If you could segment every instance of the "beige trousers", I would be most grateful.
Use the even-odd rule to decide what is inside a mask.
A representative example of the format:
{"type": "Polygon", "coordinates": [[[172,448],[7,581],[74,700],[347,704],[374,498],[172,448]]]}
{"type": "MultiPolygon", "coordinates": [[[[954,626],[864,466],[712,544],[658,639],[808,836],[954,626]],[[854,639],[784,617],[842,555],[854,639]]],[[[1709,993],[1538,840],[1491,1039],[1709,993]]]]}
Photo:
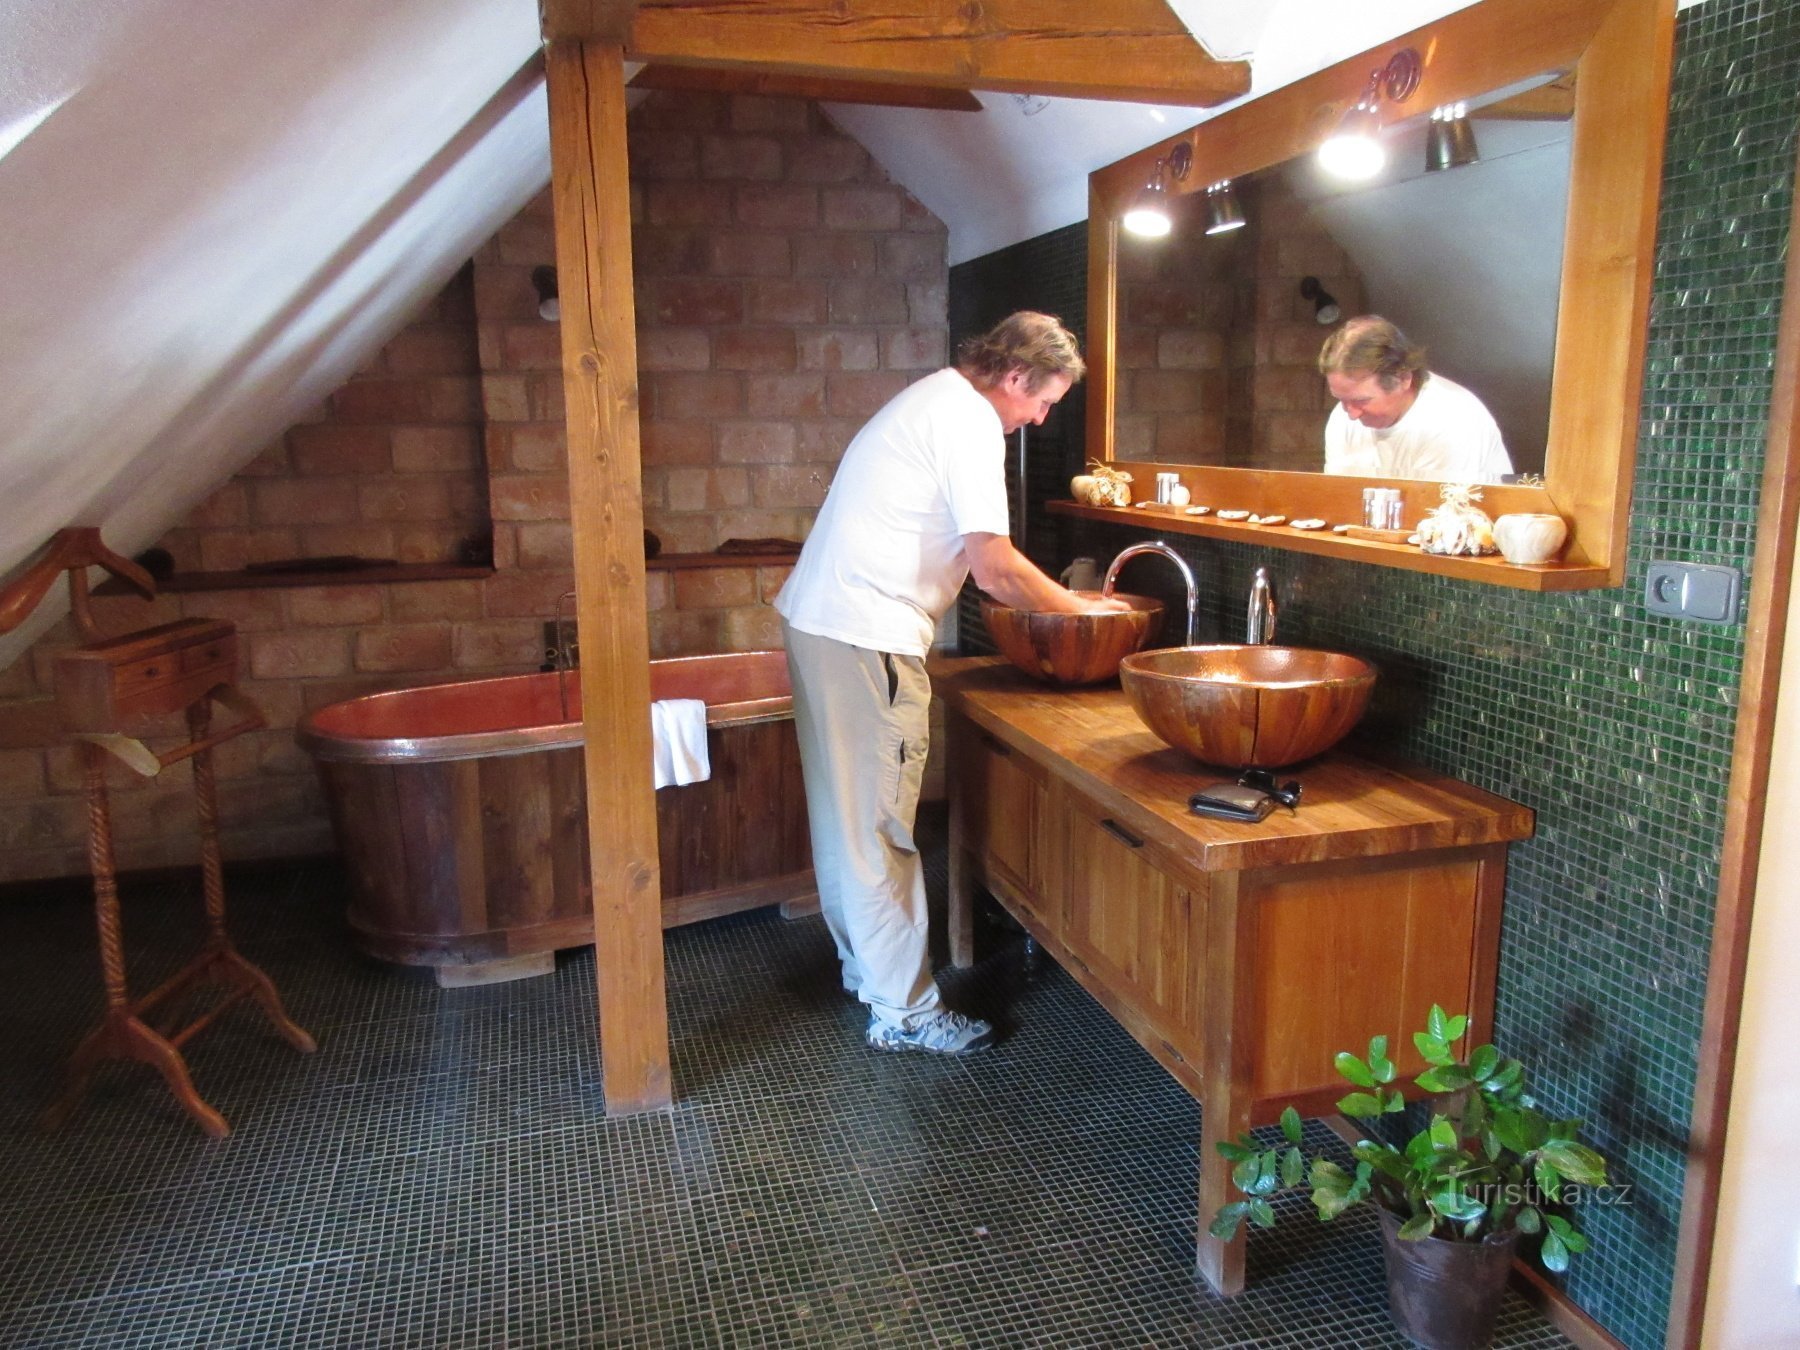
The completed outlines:
{"type": "Polygon", "coordinates": [[[940,995],[929,968],[927,904],[922,869],[913,833],[929,739],[929,683],[920,658],[873,651],[798,631],[783,623],[821,911],[842,961],[843,981],[882,1020],[897,1023],[937,1008],[940,995]]]}

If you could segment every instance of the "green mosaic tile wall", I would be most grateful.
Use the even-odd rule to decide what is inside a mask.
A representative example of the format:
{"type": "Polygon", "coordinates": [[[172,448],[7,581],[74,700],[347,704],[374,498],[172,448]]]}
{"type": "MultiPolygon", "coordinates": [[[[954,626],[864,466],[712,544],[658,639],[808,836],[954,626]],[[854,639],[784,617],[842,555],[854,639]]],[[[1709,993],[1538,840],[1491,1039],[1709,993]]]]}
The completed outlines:
{"type": "MultiPolygon", "coordinates": [[[[1582,1115],[1625,1191],[1623,1204],[1589,1207],[1583,1220],[1594,1241],[1566,1281],[1573,1299],[1628,1347],[1660,1346],[1666,1333],[1744,630],[1654,618],[1642,608],[1643,570],[1652,558],[1751,566],[1791,198],[1800,62],[1800,7],[1789,0],[1709,0],[1680,16],[1627,581],[1621,590],[1542,596],[1211,541],[1180,541],[1206,591],[1201,640],[1241,640],[1244,596],[1254,567],[1268,566],[1280,595],[1282,640],[1354,651],[1376,660],[1384,674],[1365,732],[1416,759],[1534,807],[1537,837],[1512,849],[1498,989],[1497,1040],[1534,1067],[1538,1095],[1557,1110],[1582,1115]]],[[[1079,261],[1079,230],[1007,250],[1006,285],[1034,268],[1059,280],[1079,261]]],[[[1063,532],[1060,562],[1079,551],[1105,560],[1143,531],[1087,525],[1063,532]]],[[[953,314],[957,290],[995,285],[988,258],[952,270],[953,314]]],[[[1131,564],[1130,587],[1175,597],[1154,559],[1131,564]]],[[[1058,528],[1033,516],[1039,540],[1058,528]]],[[[1060,469],[1075,472],[1076,446],[1060,469]]]]}

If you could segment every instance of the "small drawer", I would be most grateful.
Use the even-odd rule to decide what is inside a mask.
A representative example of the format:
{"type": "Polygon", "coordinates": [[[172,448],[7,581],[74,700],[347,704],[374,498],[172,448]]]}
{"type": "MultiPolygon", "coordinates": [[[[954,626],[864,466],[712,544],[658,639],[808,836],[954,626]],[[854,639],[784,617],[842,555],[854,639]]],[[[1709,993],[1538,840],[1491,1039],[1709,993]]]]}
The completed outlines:
{"type": "Polygon", "coordinates": [[[124,699],[161,686],[179,677],[182,672],[181,654],[174,652],[168,652],[113,667],[112,683],[117,696],[124,699]]]}
{"type": "Polygon", "coordinates": [[[210,670],[215,671],[220,681],[230,681],[236,675],[236,644],[235,637],[228,636],[183,649],[179,652],[181,672],[192,673],[210,670]]]}

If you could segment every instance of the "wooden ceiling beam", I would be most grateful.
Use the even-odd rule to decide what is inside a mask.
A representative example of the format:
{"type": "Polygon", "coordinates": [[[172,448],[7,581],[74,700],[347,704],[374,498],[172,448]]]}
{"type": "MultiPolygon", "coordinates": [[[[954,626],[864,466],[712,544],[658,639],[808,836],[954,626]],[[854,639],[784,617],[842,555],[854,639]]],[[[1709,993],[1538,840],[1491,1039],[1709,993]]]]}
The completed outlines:
{"type": "Polygon", "coordinates": [[[635,0],[539,0],[540,28],[546,42],[565,40],[599,41],[622,47],[626,45],[637,4],[635,0]]]}
{"type": "Polygon", "coordinates": [[[1080,5],[1049,5],[1038,0],[715,0],[540,0],[546,37],[623,42],[628,59],[663,65],[753,69],[786,76],[1207,107],[1248,92],[1248,63],[1214,60],[1162,0],[1090,0],[1080,5]]]}
{"type": "Polygon", "coordinates": [[[752,69],[727,69],[691,66],[655,65],[642,67],[629,83],[632,88],[750,95],[829,102],[917,108],[944,111],[977,112],[984,106],[970,91],[953,89],[925,88],[864,80],[846,80],[787,75],[752,69]]]}

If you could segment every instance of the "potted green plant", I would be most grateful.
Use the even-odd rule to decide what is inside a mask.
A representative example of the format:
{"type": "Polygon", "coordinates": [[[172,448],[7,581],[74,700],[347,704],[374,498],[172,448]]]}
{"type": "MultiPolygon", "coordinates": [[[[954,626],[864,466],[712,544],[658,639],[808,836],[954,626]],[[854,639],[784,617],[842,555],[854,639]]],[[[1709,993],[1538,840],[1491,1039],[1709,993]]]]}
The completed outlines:
{"type": "MultiPolygon", "coordinates": [[[[1523,1235],[1537,1237],[1539,1261],[1558,1273],[1588,1244],[1569,1213],[1570,1187],[1605,1185],[1605,1160],[1575,1139],[1580,1120],[1547,1118],[1526,1093],[1524,1067],[1486,1044],[1459,1060],[1451,1047],[1464,1036],[1468,1021],[1435,1005],[1414,1043],[1430,1067],[1413,1081],[1429,1096],[1429,1122],[1401,1148],[1368,1137],[1353,1144],[1354,1172],[1326,1158],[1303,1158],[1300,1117],[1291,1106],[1280,1117],[1284,1144],[1261,1149],[1249,1135],[1216,1146],[1233,1165],[1232,1180],[1246,1198],[1220,1206],[1209,1231],[1229,1241],[1245,1220],[1269,1228],[1277,1222],[1270,1198],[1290,1188],[1306,1188],[1321,1220],[1332,1220],[1363,1201],[1376,1207],[1382,1226],[1391,1312],[1402,1331],[1431,1350],[1471,1350],[1489,1343],[1515,1246],[1523,1235]]],[[[1344,1051],[1335,1057],[1336,1069],[1354,1088],[1336,1104],[1345,1116],[1372,1120],[1406,1109],[1385,1035],[1371,1039],[1366,1059],[1344,1051]]]]}

